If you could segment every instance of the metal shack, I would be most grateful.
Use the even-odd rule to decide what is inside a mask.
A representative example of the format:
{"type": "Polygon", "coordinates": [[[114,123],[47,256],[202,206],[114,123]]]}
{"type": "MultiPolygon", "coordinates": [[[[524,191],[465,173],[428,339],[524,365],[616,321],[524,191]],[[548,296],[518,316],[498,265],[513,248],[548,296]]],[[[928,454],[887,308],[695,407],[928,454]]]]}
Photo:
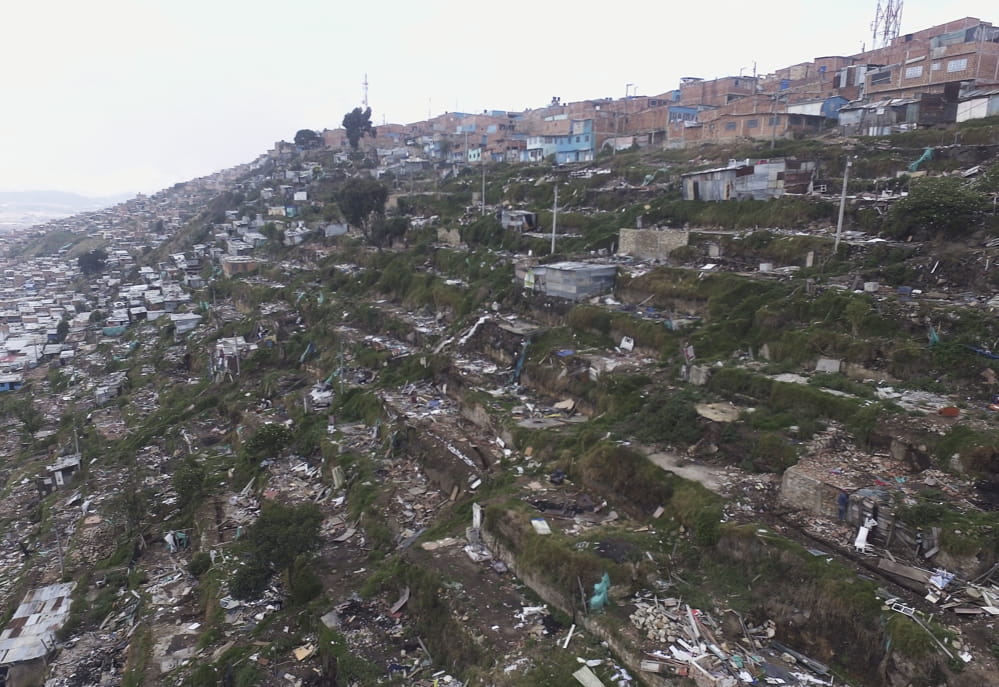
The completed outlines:
{"type": "Polygon", "coordinates": [[[786,159],[747,159],[743,160],[730,160],[727,167],[688,173],[681,176],[683,200],[715,201],[776,198],[788,193],[811,193],[815,162],[786,159]]]}
{"type": "Polygon", "coordinates": [[[533,268],[534,288],[550,296],[575,300],[579,300],[612,290],[616,279],[617,268],[613,265],[595,264],[576,262],[560,262],[533,268]]]}

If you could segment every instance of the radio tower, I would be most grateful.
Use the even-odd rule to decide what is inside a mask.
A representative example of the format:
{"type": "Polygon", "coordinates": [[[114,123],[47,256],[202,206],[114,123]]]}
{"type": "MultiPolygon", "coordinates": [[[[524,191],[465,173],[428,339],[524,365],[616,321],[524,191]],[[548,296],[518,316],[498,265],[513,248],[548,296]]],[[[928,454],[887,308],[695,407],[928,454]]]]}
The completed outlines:
{"type": "Polygon", "coordinates": [[[903,0],[877,0],[875,20],[871,24],[873,39],[873,49],[886,47],[899,35],[903,0]]]}
{"type": "MultiPolygon", "coordinates": [[[[366,109],[368,106],[368,84],[367,75],[365,72],[363,83],[362,81],[363,91],[363,107],[366,109]]],[[[897,29],[896,34],[897,36],[897,29]]]]}

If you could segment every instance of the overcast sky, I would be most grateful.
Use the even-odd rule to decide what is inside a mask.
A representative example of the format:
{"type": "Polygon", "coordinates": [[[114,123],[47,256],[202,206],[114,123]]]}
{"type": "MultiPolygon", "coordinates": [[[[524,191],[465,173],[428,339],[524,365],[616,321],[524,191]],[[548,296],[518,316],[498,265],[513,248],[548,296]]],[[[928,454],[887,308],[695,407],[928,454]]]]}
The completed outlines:
{"type": "MultiPolygon", "coordinates": [[[[521,110],[545,105],[555,95],[564,101],[624,96],[626,92],[651,95],[675,88],[682,76],[714,77],[752,73],[754,61],[760,74],[819,56],[857,53],[870,42],[876,0],[736,2],[560,2],[509,0],[500,3],[394,0],[371,2],[320,0],[45,0],[17,2],[5,2],[0,59],[4,96],[0,102],[0,190],[56,189],[95,195],[154,190],[253,159],[279,139],[291,140],[299,128],[337,128],[345,112],[360,104],[365,73],[374,123],[414,121],[448,111],[521,110]]],[[[999,5],[993,0],[905,0],[902,34],[968,15],[999,24],[999,5]]]]}

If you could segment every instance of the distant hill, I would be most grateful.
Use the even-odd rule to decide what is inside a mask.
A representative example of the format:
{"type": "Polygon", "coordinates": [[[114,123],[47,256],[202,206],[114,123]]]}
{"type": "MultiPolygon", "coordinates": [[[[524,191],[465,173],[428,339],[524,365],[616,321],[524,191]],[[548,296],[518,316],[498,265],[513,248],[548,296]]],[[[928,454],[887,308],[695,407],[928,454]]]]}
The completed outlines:
{"type": "Polygon", "coordinates": [[[0,233],[27,227],[83,212],[95,210],[114,205],[133,196],[135,194],[120,194],[115,196],[93,197],[62,191],[0,191],[0,233]]]}

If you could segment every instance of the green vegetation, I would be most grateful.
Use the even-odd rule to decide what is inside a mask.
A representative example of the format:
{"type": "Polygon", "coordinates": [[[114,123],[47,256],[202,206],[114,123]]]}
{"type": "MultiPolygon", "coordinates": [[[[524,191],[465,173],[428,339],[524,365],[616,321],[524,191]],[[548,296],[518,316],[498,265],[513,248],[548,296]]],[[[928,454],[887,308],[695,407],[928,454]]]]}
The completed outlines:
{"type": "Polygon", "coordinates": [[[369,107],[363,110],[358,106],[345,115],[342,122],[344,128],[351,148],[357,150],[361,138],[365,135],[375,138],[376,130],[372,125],[371,120],[371,108],[369,107]]]}
{"type": "Polygon", "coordinates": [[[938,233],[945,236],[959,238],[968,234],[968,229],[979,222],[987,207],[985,196],[958,177],[928,177],[913,181],[908,196],[898,201],[892,206],[887,222],[887,231],[895,238],[931,238],[938,233]]]}
{"type": "Polygon", "coordinates": [[[296,506],[288,506],[274,502],[265,502],[260,516],[247,531],[243,545],[244,566],[237,570],[230,584],[230,591],[233,597],[240,599],[251,599],[259,596],[275,572],[290,570],[293,598],[300,603],[315,597],[315,579],[302,569],[307,559],[299,559],[315,550],[319,543],[319,528],[323,518],[322,513],[316,505],[309,503],[296,506]]]}

